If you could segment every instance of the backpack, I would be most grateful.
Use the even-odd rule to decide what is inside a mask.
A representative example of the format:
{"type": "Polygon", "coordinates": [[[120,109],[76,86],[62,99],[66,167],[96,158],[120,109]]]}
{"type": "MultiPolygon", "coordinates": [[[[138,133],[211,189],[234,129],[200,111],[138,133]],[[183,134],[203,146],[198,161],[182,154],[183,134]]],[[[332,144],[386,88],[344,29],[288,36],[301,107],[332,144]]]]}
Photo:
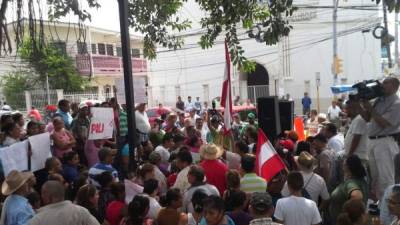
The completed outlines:
{"type": "Polygon", "coordinates": [[[309,183],[312,179],[314,175],[314,173],[312,173],[311,177],[310,177],[305,185],[302,189],[302,194],[304,198],[312,200],[311,196],[310,195],[306,189],[306,187],[307,187],[309,183]]]}

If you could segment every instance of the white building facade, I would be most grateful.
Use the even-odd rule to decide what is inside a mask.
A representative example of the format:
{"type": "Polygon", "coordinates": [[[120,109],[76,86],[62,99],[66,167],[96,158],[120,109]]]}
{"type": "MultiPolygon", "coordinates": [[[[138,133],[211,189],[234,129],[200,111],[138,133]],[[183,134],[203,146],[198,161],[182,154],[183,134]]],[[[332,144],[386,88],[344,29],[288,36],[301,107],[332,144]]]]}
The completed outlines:
{"type": "MultiPolygon", "coordinates": [[[[289,94],[295,102],[296,113],[300,113],[301,109],[300,102],[304,92],[308,92],[313,101],[312,108],[317,108],[317,100],[316,75],[320,74],[320,92],[321,112],[325,112],[333,96],[329,88],[334,84],[332,72],[333,53],[332,30],[332,0],[295,0],[294,4],[300,7],[292,19],[293,29],[288,37],[282,39],[278,45],[268,46],[249,38],[244,29],[238,32],[244,40],[241,43],[245,50],[245,54],[248,58],[257,62],[257,70],[251,74],[241,73],[234,67],[232,77],[232,90],[233,96],[240,96],[242,101],[249,99],[254,100],[255,96],[275,95],[280,96],[289,94]]],[[[185,100],[187,96],[200,97],[200,100],[209,102],[214,98],[221,95],[225,64],[223,39],[218,39],[213,49],[203,50],[197,44],[203,31],[198,23],[200,19],[204,14],[193,0],[189,0],[181,14],[195,22],[191,30],[186,33],[185,45],[182,49],[175,51],[159,49],[158,58],[151,62],[148,82],[149,105],[155,105],[159,103],[174,106],[178,95],[185,100]]],[[[352,84],[363,80],[381,77],[381,57],[380,40],[375,39],[372,34],[373,29],[382,22],[375,2],[360,0],[340,1],[338,13],[338,55],[343,61],[343,73],[339,75],[336,84],[352,84]],[[370,10],[359,10],[366,7],[370,10]]]]}

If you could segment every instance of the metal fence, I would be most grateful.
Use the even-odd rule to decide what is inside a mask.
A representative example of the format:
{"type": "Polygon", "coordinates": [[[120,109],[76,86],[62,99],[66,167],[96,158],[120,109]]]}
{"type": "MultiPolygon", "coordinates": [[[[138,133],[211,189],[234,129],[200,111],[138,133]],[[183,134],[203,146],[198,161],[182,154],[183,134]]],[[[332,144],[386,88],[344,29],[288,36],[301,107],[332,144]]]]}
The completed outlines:
{"type": "Polygon", "coordinates": [[[49,90],[48,94],[46,90],[31,90],[26,93],[27,96],[24,98],[29,98],[30,96],[30,99],[26,99],[26,102],[30,101],[31,106],[33,106],[39,109],[43,109],[44,108],[48,105],[56,105],[58,102],[57,90],[49,90]]]}
{"type": "Polygon", "coordinates": [[[252,100],[251,101],[251,102],[256,103],[256,99],[262,97],[266,97],[270,96],[269,91],[269,85],[259,85],[255,86],[249,86],[247,87],[248,99],[252,100]]]}
{"type": "Polygon", "coordinates": [[[112,92],[103,93],[99,94],[98,92],[91,91],[88,91],[84,92],[64,92],[63,94],[63,98],[69,100],[70,102],[74,102],[79,103],[86,100],[94,100],[105,101],[115,96],[116,95],[112,92]]]}

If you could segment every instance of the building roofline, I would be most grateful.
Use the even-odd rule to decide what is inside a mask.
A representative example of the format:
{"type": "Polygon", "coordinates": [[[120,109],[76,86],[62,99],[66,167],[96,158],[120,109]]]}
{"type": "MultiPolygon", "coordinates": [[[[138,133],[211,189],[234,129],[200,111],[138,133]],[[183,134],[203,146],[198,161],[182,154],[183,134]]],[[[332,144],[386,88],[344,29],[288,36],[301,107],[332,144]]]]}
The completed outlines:
{"type": "MultiPolygon", "coordinates": [[[[89,29],[92,31],[100,33],[107,33],[113,35],[119,36],[120,34],[120,32],[118,31],[107,29],[91,25],[83,24],[85,29],[89,29]]],[[[54,23],[61,27],[66,27],[76,25],[74,26],[78,26],[78,23],[74,22],[67,22],[57,21],[43,20],[44,24],[48,26],[50,26],[54,23]]],[[[143,36],[132,34],[130,34],[130,39],[137,40],[142,40],[143,38],[143,36]]],[[[14,21],[7,23],[7,26],[11,26],[17,22],[15,19],[14,21]]],[[[24,21],[28,21],[28,18],[23,17],[25,18],[20,19],[24,21]]],[[[36,21],[39,22],[39,20],[36,21]]]]}

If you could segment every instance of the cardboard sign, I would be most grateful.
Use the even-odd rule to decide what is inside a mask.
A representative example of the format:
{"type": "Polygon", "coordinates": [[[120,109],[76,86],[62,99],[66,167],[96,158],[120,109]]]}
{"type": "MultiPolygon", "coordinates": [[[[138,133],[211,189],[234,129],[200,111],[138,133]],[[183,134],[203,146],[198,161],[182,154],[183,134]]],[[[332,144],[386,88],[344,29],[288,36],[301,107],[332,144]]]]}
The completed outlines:
{"type": "Polygon", "coordinates": [[[50,144],[50,134],[48,133],[42,133],[44,134],[35,135],[28,138],[29,142],[30,142],[32,154],[31,159],[31,171],[35,172],[36,171],[44,168],[45,166],[45,161],[53,155],[51,155],[50,144]]]}
{"type": "MultiPolygon", "coordinates": [[[[134,98],[135,103],[147,103],[148,99],[147,98],[146,85],[146,81],[144,77],[133,77],[134,98]]],[[[116,96],[119,104],[126,104],[124,78],[118,78],[116,79],[115,80],[116,92],[116,96]]]]}
{"type": "Polygon", "coordinates": [[[88,139],[91,140],[108,139],[113,137],[114,123],[114,116],[113,109],[111,108],[98,108],[94,107],[96,108],[91,108],[92,117],[89,129],[89,135],[88,139]]]}
{"type": "Polygon", "coordinates": [[[13,170],[21,171],[25,171],[28,170],[28,150],[29,144],[27,140],[25,141],[16,143],[10,146],[3,148],[0,149],[0,157],[2,164],[4,172],[5,177],[6,176],[13,170]]]}

